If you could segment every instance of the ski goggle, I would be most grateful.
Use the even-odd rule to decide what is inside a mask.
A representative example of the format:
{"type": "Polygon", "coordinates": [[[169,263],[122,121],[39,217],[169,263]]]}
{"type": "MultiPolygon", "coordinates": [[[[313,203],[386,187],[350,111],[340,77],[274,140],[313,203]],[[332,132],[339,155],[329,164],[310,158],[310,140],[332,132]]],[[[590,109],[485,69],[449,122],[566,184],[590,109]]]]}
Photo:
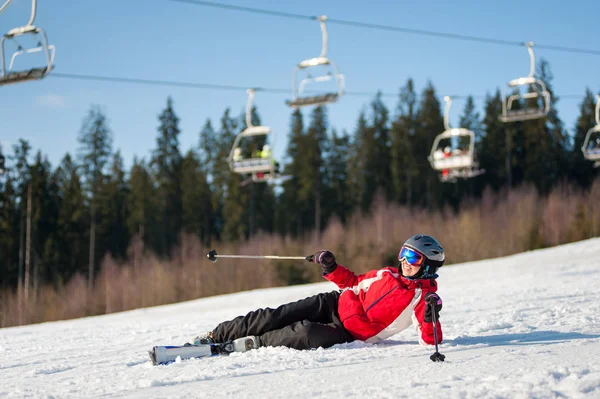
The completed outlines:
{"type": "Polygon", "coordinates": [[[425,259],[424,255],[408,247],[403,246],[400,251],[398,257],[399,261],[406,260],[410,265],[415,266],[420,266],[423,264],[425,259]]]}

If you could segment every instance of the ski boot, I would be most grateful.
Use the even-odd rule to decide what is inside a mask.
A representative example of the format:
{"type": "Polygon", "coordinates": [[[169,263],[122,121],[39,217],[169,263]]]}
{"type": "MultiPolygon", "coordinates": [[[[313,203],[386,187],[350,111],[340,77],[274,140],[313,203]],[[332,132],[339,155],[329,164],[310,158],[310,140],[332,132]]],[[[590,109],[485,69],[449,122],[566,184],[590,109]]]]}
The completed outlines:
{"type": "Polygon", "coordinates": [[[204,334],[195,337],[191,345],[197,345],[195,346],[202,345],[207,345],[214,344],[215,342],[212,331],[211,331],[204,334]]]}
{"type": "Polygon", "coordinates": [[[258,337],[254,336],[249,336],[241,338],[228,342],[219,345],[221,350],[225,353],[229,354],[235,352],[246,352],[253,349],[257,349],[260,347],[260,343],[258,337]]]}

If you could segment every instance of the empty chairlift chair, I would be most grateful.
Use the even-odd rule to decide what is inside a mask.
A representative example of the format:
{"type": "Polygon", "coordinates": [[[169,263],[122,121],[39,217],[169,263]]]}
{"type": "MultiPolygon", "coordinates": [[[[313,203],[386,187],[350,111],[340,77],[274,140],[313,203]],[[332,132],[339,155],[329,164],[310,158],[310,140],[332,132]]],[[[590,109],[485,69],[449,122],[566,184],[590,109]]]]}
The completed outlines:
{"type": "Polygon", "coordinates": [[[336,65],[333,61],[327,58],[328,40],[327,29],[325,23],[327,16],[321,16],[317,18],[320,23],[322,34],[322,48],[320,56],[304,60],[295,67],[293,73],[293,100],[286,100],[286,104],[293,108],[298,108],[306,106],[316,106],[335,102],[343,95],[344,89],[344,76],[340,74],[336,65]],[[313,95],[306,95],[304,91],[306,85],[312,83],[320,83],[325,82],[335,80],[337,87],[336,91],[332,91],[313,95]],[[327,72],[313,77],[311,71],[317,70],[321,67],[326,68],[327,72]],[[306,71],[307,75],[298,82],[298,76],[301,71],[306,71]]]}
{"type": "Polygon", "coordinates": [[[450,96],[444,98],[446,102],[444,117],[444,123],[445,131],[438,135],[435,139],[428,159],[433,169],[440,172],[439,178],[443,182],[456,182],[458,178],[471,178],[479,175],[485,172],[483,169],[479,169],[478,164],[474,158],[474,150],[475,136],[473,131],[465,128],[451,128],[449,124],[449,113],[452,101],[450,96]]]}
{"type": "Polygon", "coordinates": [[[533,50],[534,42],[526,43],[530,58],[530,71],[528,76],[511,80],[505,88],[503,94],[503,105],[502,114],[498,117],[504,123],[536,119],[545,117],[548,113],[550,109],[551,96],[546,87],[545,83],[535,77],[535,56],[533,50]]]}
{"type": "Polygon", "coordinates": [[[596,99],[595,115],[596,125],[588,131],[585,138],[581,149],[585,158],[586,159],[594,162],[594,167],[600,167],[600,96],[597,94],[596,99]]]}
{"type": "MultiPolygon", "coordinates": [[[[41,79],[48,75],[53,68],[54,62],[55,49],[53,45],[49,45],[45,32],[40,28],[33,25],[36,14],[36,4],[37,0],[32,0],[32,12],[28,23],[24,26],[11,29],[8,33],[4,34],[0,40],[0,61],[1,67],[0,82],[0,86],[9,84],[41,79]],[[15,59],[19,56],[26,54],[36,53],[43,52],[45,59],[45,66],[22,70],[13,70],[15,59]],[[17,38],[24,35],[34,35],[38,40],[37,46],[32,48],[24,48],[17,40],[17,38]],[[17,49],[12,55],[7,69],[6,48],[6,42],[13,42],[17,45],[17,49]]],[[[8,0],[0,9],[1,12],[12,0],[8,0]]]]}

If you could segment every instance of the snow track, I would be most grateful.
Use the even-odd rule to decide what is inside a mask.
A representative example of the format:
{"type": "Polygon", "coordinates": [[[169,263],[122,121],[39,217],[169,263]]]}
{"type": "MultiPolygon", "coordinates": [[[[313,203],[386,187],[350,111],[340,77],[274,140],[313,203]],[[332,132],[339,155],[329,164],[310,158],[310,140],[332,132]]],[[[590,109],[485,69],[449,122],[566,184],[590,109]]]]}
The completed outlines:
{"type": "MultiPolygon", "coordinates": [[[[298,351],[285,348],[266,348],[224,357],[197,359],[155,367],[151,365],[146,351],[154,345],[181,344],[225,320],[259,307],[272,306],[336,288],[330,283],[259,290],[116,314],[13,328],[0,329],[0,398],[33,398],[134,397],[185,398],[230,396],[240,398],[368,397],[373,398],[425,397],[464,398],[571,398],[600,398],[600,238],[491,260],[454,265],[440,269],[439,292],[444,301],[441,317],[445,340],[439,349],[447,358],[446,363],[433,363],[428,359],[434,348],[418,345],[416,332],[411,328],[378,345],[355,342],[324,350],[298,351]]],[[[352,269],[351,263],[341,262],[352,269]]]]}

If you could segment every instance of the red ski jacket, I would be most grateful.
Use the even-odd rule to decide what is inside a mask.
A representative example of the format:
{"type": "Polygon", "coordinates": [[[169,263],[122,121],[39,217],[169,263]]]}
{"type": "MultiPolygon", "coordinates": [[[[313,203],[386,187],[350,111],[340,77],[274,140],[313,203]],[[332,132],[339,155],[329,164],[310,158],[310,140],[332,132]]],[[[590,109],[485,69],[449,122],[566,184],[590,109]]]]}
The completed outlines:
{"type": "MultiPolygon", "coordinates": [[[[370,271],[361,275],[356,275],[345,267],[338,264],[337,269],[323,277],[339,286],[343,291],[340,296],[338,304],[338,312],[343,325],[352,335],[356,339],[374,343],[387,338],[401,331],[414,324],[420,337],[419,342],[423,344],[435,345],[433,322],[424,322],[424,316],[426,304],[423,298],[427,292],[437,292],[437,283],[433,280],[409,280],[400,275],[396,267],[386,267],[382,269],[370,271]]],[[[438,320],[437,327],[438,344],[442,342],[442,333],[441,326],[438,320]]]]}

